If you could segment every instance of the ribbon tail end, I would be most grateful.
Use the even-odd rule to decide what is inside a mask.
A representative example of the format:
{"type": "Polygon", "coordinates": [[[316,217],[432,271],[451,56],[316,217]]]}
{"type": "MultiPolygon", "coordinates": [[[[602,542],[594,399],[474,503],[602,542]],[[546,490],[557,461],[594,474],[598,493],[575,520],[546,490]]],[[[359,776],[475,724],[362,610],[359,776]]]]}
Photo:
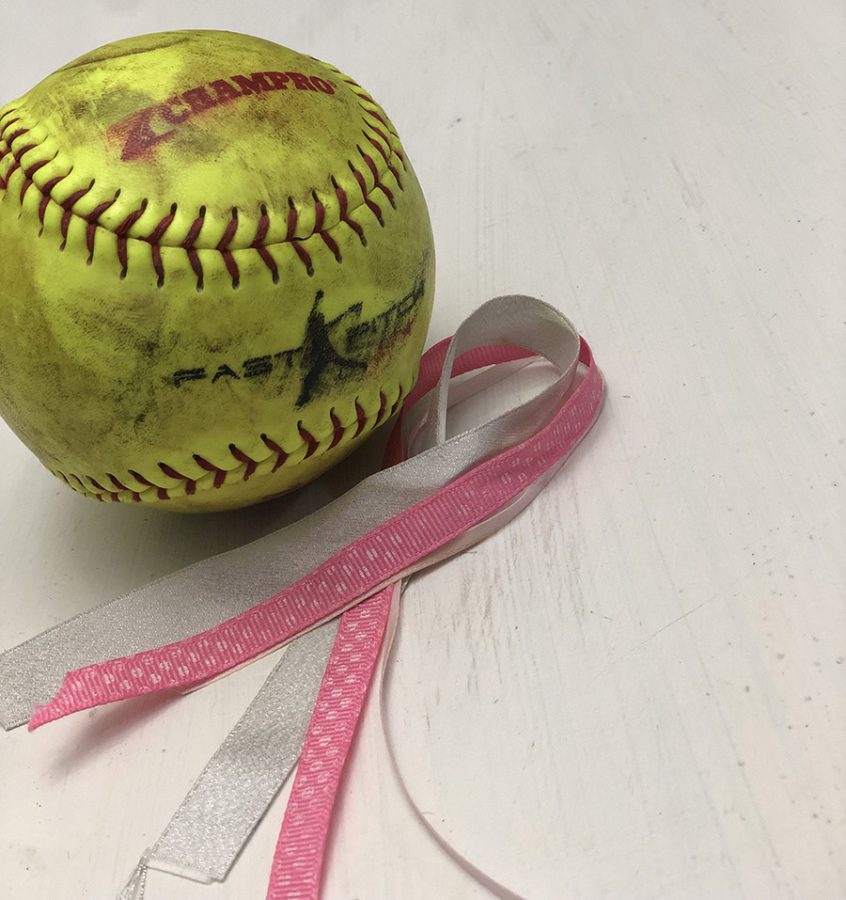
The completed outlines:
{"type": "Polygon", "coordinates": [[[124,887],[118,895],[117,900],[143,900],[145,890],[147,874],[147,864],[142,860],[135,869],[124,887]]]}
{"type": "Polygon", "coordinates": [[[6,718],[0,717],[0,727],[5,733],[27,724],[28,720],[24,717],[22,718],[17,716],[13,718],[6,718]]]}

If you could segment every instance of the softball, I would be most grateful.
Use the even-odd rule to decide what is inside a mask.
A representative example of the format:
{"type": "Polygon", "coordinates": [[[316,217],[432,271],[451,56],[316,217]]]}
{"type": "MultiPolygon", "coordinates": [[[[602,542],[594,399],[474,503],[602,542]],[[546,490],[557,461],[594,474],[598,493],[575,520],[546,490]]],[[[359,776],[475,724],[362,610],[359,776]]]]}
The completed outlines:
{"type": "Polygon", "coordinates": [[[433,241],[424,197],[392,123],[366,90],[332,66],[259,38],[216,31],[186,31],[140,36],[108,45],[70,62],[0,112],[0,414],[47,468],[79,493],[97,500],[149,504],[168,510],[216,510],[247,505],[290,491],[339,461],[397,409],[415,381],[431,312],[434,281],[433,241]]]}

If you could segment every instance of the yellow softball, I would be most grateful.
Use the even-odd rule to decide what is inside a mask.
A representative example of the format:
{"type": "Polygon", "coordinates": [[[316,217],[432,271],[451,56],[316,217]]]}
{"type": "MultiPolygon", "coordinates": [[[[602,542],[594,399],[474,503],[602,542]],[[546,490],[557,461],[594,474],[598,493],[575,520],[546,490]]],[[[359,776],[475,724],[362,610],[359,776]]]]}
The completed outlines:
{"type": "Polygon", "coordinates": [[[0,414],[48,468],[78,492],[100,500],[151,504],[170,510],[213,510],[247,505],[292,490],[335,464],[396,409],[414,383],[430,317],[434,282],[433,241],[424,198],[392,123],[366,90],[332,66],[265,40],[227,32],[185,31],[142,36],[110,44],[69,63],[0,112],[0,414]]]}

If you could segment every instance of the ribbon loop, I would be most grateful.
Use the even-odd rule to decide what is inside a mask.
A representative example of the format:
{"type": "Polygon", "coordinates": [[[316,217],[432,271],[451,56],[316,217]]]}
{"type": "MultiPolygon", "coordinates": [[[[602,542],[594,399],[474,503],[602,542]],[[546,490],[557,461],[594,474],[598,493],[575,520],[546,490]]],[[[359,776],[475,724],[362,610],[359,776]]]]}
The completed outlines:
{"type": "Polygon", "coordinates": [[[440,365],[440,375],[429,402],[429,410],[420,443],[420,450],[425,451],[446,441],[446,413],[452,376],[461,373],[461,367],[456,367],[456,358],[468,359],[475,350],[474,363],[480,363],[479,350],[489,349],[492,364],[503,361],[502,349],[506,347],[525,351],[546,359],[561,372],[561,377],[556,384],[565,388],[570,384],[578,360],[579,350],[579,339],[575,329],[566,317],[549,305],[533,298],[516,295],[493,298],[473,312],[461,325],[448,344],[445,356],[440,365]],[[527,308],[531,308],[532,316],[527,316],[527,308]]]}

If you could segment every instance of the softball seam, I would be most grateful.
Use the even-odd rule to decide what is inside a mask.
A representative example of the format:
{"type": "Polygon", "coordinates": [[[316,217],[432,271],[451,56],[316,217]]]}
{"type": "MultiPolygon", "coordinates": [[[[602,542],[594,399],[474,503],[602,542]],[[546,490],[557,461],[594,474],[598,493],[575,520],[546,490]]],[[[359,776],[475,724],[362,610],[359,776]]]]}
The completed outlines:
{"type": "MultiPolygon", "coordinates": [[[[163,247],[184,249],[199,292],[204,289],[204,270],[200,251],[213,250],[220,254],[234,290],[240,285],[240,269],[231,246],[239,228],[238,206],[231,207],[231,216],[219,241],[214,246],[198,246],[206,218],[206,206],[200,207],[184,238],[174,243],[165,242],[179,206],[175,202],[146,235],[130,235],[130,230],[146,211],[148,204],[146,197],[111,230],[100,219],[120,197],[120,188],[112,198],[100,203],[84,217],[74,211],[74,207],[94,189],[96,178],[60,202],[51,193],[73,172],[73,167],[39,186],[35,181],[35,174],[53,160],[45,157],[25,166],[23,157],[42,144],[26,141],[31,129],[22,124],[19,107],[12,107],[0,115],[0,163],[10,155],[13,161],[4,175],[0,174],[0,190],[6,195],[13,174],[20,169],[24,180],[17,198],[22,208],[29,188],[34,188],[41,196],[38,206],[39,234],[43,234],[47,209],[51,201],[62,208],[59,228],[61,252],[65,249],[72,218],[85,220],[88,265],[93,261],[98,230],[114,233],[121,280],[126,277],[128,270],[128,240],[149,243],[151,264],[160,289],[165,283],[165,270],[161,251],[163,247]]],[[[347,193],[333,174],[329,177],[339,209],[339,222],[325,229],[326,206],[313,188],[310,194],[313,202],[314,226],[308,234],[296,236],[296,228],[304,211],[289,195],[286,216],[286,232],[283,239],[269,242],[265,240],[271,226],[271,215],[265,202],[259,204],[259,216],[254,238],[244,249],[254,250],[269,271],[274,284],[279,284],[279,265],[268,248],[280,244],[290,244],[309,277],[314,275],[312,256],[304,244],[318,234],[338,263],[343,262],[339,245],[330,232],[342,223],[352,229],[364,247],[367,243],[363,226],[351,217],[351,213],[366,205],[381,227],[385,225],[382,208],[372,197],[379,190],[393,209],[397,208],[394,194],[383,180],[386,173],[392,174],[400,191],[404,190],[399,170],[392,160],[396,158],[404,171],[408,168],[404,156],[391,142],[388,133],[398,142],[397,135],[377,109],[370,109],[366,104],[378,105],[356,82],[343,76],[365,114],[362,134],[384,161],[385,171],[381,173],[372,155],[356,144],[362,163],[374,180],[371,188],[361,170],[351,159],[346,162],[362,196],[362,200],[351,207],[347,193]],[[382,139],[377,141],[368,128],[382,139]]]]}
{"type": "MultiPolygon", "coordinates": [[[[270,452],[261,459],[250,456],[232,442],[227,448],[238,465],[229,470],[215,465],[199,454],[192,454],[193,461],[206,473],[194,479],[165,462],[157,462],[158,470],[168,478],[182,482],[185,496],[192,496],[201,491],[218,489],[237,482],[246,482],[257,472],[258,468],[269,461],[275,460],[271,469],[257,474],[273,474],[305,448],[305,454],[296,462],[301,462],[317,454],[330,451],[340,443],[351,428],[356,429],[349,439],[355,439],[367,429],[374,429],[395,414],[406,394],[405,388],[400,383],[396,399],[389,408],[387,394],[379,390],[380,405],[376,415],[369,418],[357,397],[354,402],[356,418],[344,425],[332,407],[328,413],[332,431],[322,440],[300,422],[296,425],[302,441],[296,448],[286,452],[281,445],[264,433],[260,435],[261,441],[270,452]]],[[[53,469],[49,470],[78,493],[101,502],[144,502],[145,496],[151,500],[165,501],[183,496],[175,487],[163,487],[147,476],[133,469],[126,470],[139,489],[126,483],[130,478],[122,479],[111,473],[100,479],[87,475],[53,469]]]]}

